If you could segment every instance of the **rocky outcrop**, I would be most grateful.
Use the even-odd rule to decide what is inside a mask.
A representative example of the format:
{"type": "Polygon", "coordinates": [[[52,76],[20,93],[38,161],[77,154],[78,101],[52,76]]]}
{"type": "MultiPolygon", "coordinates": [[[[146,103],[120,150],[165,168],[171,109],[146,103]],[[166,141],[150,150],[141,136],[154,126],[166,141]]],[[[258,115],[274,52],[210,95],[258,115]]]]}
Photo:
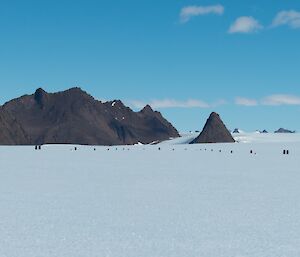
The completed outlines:
{"type": "Polygon", "coordinates": [[[230,133],[222,121],[218,113],[213,112],[209,117],[202,131],[198,137],[190,143],[193,143],[191,144],[200,143],[231,143],[235,142],[235,141],[230,133]]]}
{"type": "Polygon", "coordinates": [[[30,140],[28,136],[25,132],[21,125],[17,122],[17,120],[2,108],[0,108],[0,144],[3,145],[23,145],[27,144],[30,140]]]}
{"type": "Polygon", "coordinates": [[[232,133],[240,133],[240,130],[237,128],[236,127],[232,133]]]}
{"type": "Polygon", "coordinates": [[[295,131],[288,130],[283,128],[281,128],[276,131],[273,133],[295,133],[295,131]]]}
{"type": "Polygon", "coordinates": [[[177,130],[158,112],[152,110],[149,105],[139,112],[135,112],[118,100],[104,103],[96,100],[84,91],[79,88],[72,88],[63,92],[53,93],[48,93],[39,87],[33,95],[26,95],[6,103],[1,109],[7,113],[16,120],[26,135],[27,144],[77,144],[100,145],[112,145],[135,144],[139,142],[147,144],[156,141],[162,141],[170,138],[179,136],[177,130]]]}

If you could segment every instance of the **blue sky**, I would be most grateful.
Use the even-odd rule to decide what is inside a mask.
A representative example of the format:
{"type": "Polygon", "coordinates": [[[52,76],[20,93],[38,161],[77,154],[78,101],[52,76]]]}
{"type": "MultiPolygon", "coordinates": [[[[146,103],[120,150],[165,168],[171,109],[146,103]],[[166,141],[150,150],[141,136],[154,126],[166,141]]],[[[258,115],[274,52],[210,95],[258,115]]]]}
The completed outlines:
{"type": "Polygon", "coordinates": [[[150,103],[175,125],[180,130],[191,130],[200,129],[211,111],[219,112],[230,129],[237,127],[246,130],[265,129],[272,130],[282,127],[300,130],[300,1],[283,0],[221,1],[195,0],[168,0],[160,1],[150,0],[46,1],[32,1],[1,1],[0,10],[0,71],[1,103],[26,93],[32,93],[36,88],[41,87],[50,92],[66,89],[73,86],[80,86],[96,98],[105,100],[120,99],[137,111],[145,103],[150,103]]]}

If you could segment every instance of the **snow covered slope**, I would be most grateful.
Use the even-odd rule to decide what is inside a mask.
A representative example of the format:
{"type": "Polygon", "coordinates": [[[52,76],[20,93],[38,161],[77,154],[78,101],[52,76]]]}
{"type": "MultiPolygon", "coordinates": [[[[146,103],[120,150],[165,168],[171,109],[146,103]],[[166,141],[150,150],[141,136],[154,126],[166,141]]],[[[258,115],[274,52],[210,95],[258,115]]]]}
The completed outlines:
{"type": "Polygon", "coordinates": [[[0,147],[0,257],[107,257],[200,257],[280,257],[284,256],[293,257],[300,256],[300,173],[299,169],[300,143],[278,143],[225,144],[205,145],[167,145],[119,147],[91,147],[77,146],[77,151],[71,146],[45,146],[39,152],[30,147],[0,147]],[[290,150],[290,155],[282,155],[283,148],[290,150]]]}
{"type": "MultiPolygon", "coordinates": [[[[292,143],[299,142],[300,144],[300,133],[260,133],[254,132],[250,133],[245,132],[241,133],[231,133],[234,138],[236,142],[243,143],[284,143],[288,142],[292,143]]],[[[200,133],[180,133],[181,137],[179,138],[174,139],[162,142],[161,144],[166,144],[170,145],[177,144],[187,144],[194,140],[199,134],[200,133]]]]}

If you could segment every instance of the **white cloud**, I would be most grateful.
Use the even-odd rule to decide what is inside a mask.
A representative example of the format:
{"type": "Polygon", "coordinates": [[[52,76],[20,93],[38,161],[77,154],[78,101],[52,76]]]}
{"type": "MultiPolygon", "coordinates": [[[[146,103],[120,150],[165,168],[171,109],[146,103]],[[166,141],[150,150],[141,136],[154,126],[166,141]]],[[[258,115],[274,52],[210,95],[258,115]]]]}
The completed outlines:
{"type": "Polygon", "coordinates": [[[238,97],[235,99],[235,103],[238,105],[247,106],[257,106],[258,104],[257,100],[253,99],[246,98],[242,97],[238,97]]]}
{"type": "Polygon", "coordinates": [[[235,33],[253,33],[258,31],[262,29],[263,27],[259,22],[259,21],[254,18],[250,16],[244,16],[236,19],[236,20],[230,27],[228,33],[232,34],[235,33]]]}
{"type": "Polygon", "coordinates": [[[276,27],[284,25],[287,25],[291,27],[292,28],[300,28],[300,12],[298,12],[294,10],[289,10],[291,11],[282,11],[277,14],[272,23],[272,27],[276,27]]]}
{"type": "Polygon", "coordinates": [[[180,19],[181,23],[185,23],[189,21],[192,17],[206,15],[210,14],[221,15],[224,13],[224,7],[221,5],[215,5],[211,6],[189,6],[182,8],[181,12],[180,13],[180,19]]]}
{"type": "Polygon", "coordinates": [[[300,97],[294,95],[276,94],[277,95],[272,95],[265,98],[260,102],[264,105],[278,106],[279,105],[300,105],[300,97]]]}
{"type": "Polygon", "coordinates": [[[209,107],[213,107],[213,108],[224,105],[228,104],[228,103],[225,99],[222,99],[218,100],[212,103],[212,105],[211,103],[209,107]]]}
{"type": "MultiPolygon", "coordinates": [[[[225,99],[221,100],[210,103],[200,100],[196,99],[191,99],[183,101],[172,99],[155,99],[147,102],[138,100],[126,101],[126,104],[134,109],[141,109],[148,104],[154,109],[180,108],[215,108],[229,103],[225,99]]],[[[300,105],[300,96],[284,94],[276,94],[270,95],[265,97],[261,99],[255,99],[243,97],[236,97],[234,103],[239,106],[245,106],[249,107],[256,106],[269,106],[292,105],[300,105]]]]}
{"type": "Polygon", "coordinates": [[[149,103],[138,100],[132,100],[128,101],[124,101],[127,103],[125,104],[135,109],[141,109],[147,105],[149,103]]]}
{"type": "Polygon", "coordinates": [[[156,109],[173,108],[206,108],[210,107],[210,105],[203,101],[199,100],[191,99],[184,101],[180,101],[172,99],[165,99],[161,100],[153,100],[149,102],[145,102],[137,100],[130,101],[128,104],[134,108],[140,109],[144,107],[145,105],[149,104],[152,108],[156,109]]]}

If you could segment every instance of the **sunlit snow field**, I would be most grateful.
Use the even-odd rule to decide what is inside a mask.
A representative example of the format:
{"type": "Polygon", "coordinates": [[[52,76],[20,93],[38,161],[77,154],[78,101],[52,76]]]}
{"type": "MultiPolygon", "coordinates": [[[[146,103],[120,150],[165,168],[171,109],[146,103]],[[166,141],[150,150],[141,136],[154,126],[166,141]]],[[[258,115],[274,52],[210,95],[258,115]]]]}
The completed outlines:
{"type": "Polygon", "coordinates": [[[262,139],[261,135],[245,134],[243,140],[249,143],[203,145],[189,145],[181,143],[190,140],[191,136],[154,146],[98,147],[77,146],[78,150],[74,152],[74,146],[44,146],[40,152],[31,147],[0,147],[0,257],[7,257],[195,257],[300,257],[300,135],[268,135],[269,139],[262,139]],[[289,150],[289,155],[282,155],[284,149],[289,150]]]}

